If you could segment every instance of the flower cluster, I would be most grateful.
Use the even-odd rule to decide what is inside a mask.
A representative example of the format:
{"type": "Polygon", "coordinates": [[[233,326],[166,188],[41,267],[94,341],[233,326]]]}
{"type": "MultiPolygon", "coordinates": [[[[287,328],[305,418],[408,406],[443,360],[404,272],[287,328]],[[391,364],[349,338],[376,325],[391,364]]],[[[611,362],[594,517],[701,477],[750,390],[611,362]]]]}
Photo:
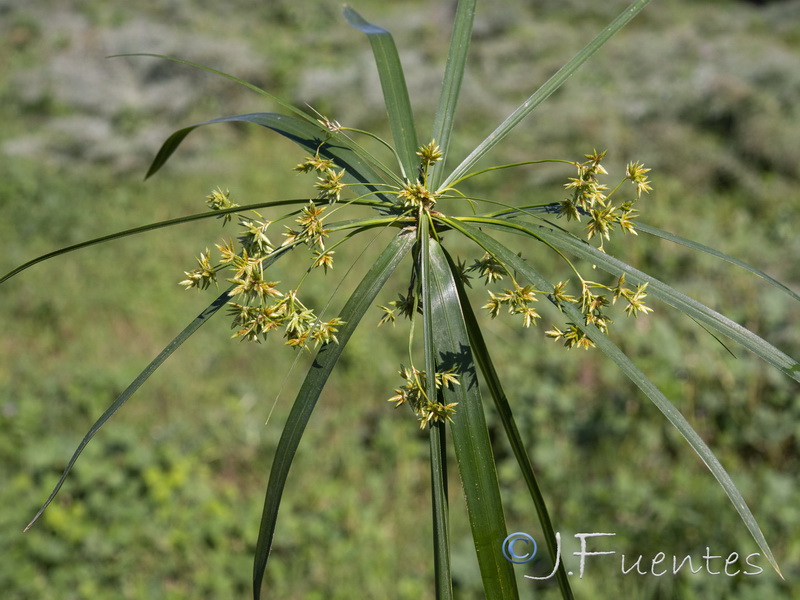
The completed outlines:
{"type": "MultiPolygon", "coordinates": [[[[496,256],[488,251],[469,265],[459,259],[456,266],[458,274],[465,285],[470,286],[471,273],[481,278],[487,286],[510,279],[510,284],[497,291],[489,291],[489,301],[481,307],[494,319],[506,310],[512,316],[520,316],[524,327],[535,325],[541,317],[535,306],[542,295],[561,310],[567,303],[576,306],[582,315],[582,322],[569,322],[561,328],[554,326],[544,334],[557,341],[562,341],[567,348],[580,347],[586,349],[596,346],[583,330],[589,324],[605,334],[613,322],[607,311],[621,298],[626,302],[625,313],[633,317],[653,311],[645,304],[647,284],[631,288],[626,286],[624,274],[613,286],[585,279],[572,267],[580,282],[580,294],[572,295],[567,290],[568,281],[562,281],[545,291],[517,282],[518,274],[496,256]]],[[[598,178],[608,173],[601,164],[605,154],[594,151],[583,163],[573,162],[579,173],[565,185],[573,194],[558,205],[558,214],[572,221],[588,217],[587,231],[589,240],[596,235],[603,241],[610,238],[610,234],[617,226],[626,233],[636,234],[633,220],[637,213],[633,206],[642,194],[652,190],[646,174],[650,171],[638,162],[627,164],[625,179],[611,192],[598,178]],[[617,207],[610,200],[626,180],[635,185],[635,197],[617,207]]],[[[421,429],[436,421],[452,421],[455,404],[443,404],[437,392],[437,399],[427,397],[426,374],[414,368],[401,367],[400,375],[405,382],[390,400],[398,406],[408,403],[419,418],[421,429]]],[[[426,188],[428,168],[442,157],[439,148],[432,142],[417,153],[421,160],[419,176],[416,182],[407,182],[397,193],[401,208],[431,211],[438,197],[426,188]]],[[[383,313],[379,325],[390,322],[394,325],[399,314],[411,320],[421,308],[413,277],[408,294],[379,307],[383,313]]],[[[451,370],[434,376],[437,390],[446,385],[459,385],[458,378],[451,370]]]]}
{"type": "MultiPolygon", "coordinates": [[[[216,188],[207,198],[207,204],[211,210],[216,211],[230,209],[238,207],[239,206],[230,200],[230,192],[227,190],[223,192],[220,188],[216,188]]],[[[231,213],[227,213],[218,217],[223,219],[223,224],[230,222],[231,218],[231,213]]]]}
{"type": "MultiPolygon", "coordinates": [[[[406,383],[395,391],[395,396],[389,399],[397,407],[407,403],[418,417],[420,422],[420,428],[423,429],[432,422],[447,421],[452,422],[452,416],[458,403],[443,404],[435,399],[430,399],[427,394],[427,380],[426,373],[413,367],[409,368],[402,366],[399,373],[406,383]]],[[[454,368],[443,372],[436,372],[434,378],[437,391],[445,386],[451,389],[455,385],[461,385],[454,368]]]]}
{"type": "MultiPolygon", "coordinates": [[[[555,286],[551,298],[559,308],[563,302],[569,302],[577,305],[583,314],[585,324],[594,324],[602,333],[607,333],[608,326],[613,322],[603,310],[609,303],[606,293],[594,293],[603,291],[612,293],[611,304],[615,304],[620,297],[628,303],[624,310],[628,316],[636,317],[640,314],[648,314],[653,310],[644,304],[644,299],[647,295],[646,291],[647,283],[639,285],[634,290],[625,286],[625,277],[623,273],[613,288],[596,282],[581,280],[582,290],[580,297],[576,298],[565,294],[564,289],[567,282],[562,282],[555,286]]],[[[556,327],[546,332],[547,336],[557,341],[562,339],[566,348],[581,347],[585,349],[596,346],[576,324],[569,322],[565,331],[556,327]]]]}
{"type": "Polygon", "coordinates": [[[434,139],[428,144],[420,147],[416,154],[420,157],[419,178],[418,176],[419,181],[427,184],[427,180],[429,168],[434,164],[442,160],[443,156],[440,148],[434,139]]]}
{"type": "Polygon", "coordinates": [[[403,188],[398,195],[400,199],[402,207],[407,208],[421,208],[425,210],[429,210],[435,205],[438,195],[428,190],[423,183],[418,181],[414,183],[408,183],[404,184],[403,188]]]}
{"type": "Polygon", "coordinates": [[[484,278],[485,285],[503,279],[503,277],[508,275],[508,272],[503,264],[492,255],[487,252],[479,259],[475,260],[471,266],[461,271],[465,274],[474,271],[478,272],[479,276],[484,278]]]}
{"type": "MultiPolygon", "coordinates": [[[[535,294],[540,293],[531,286],[521,286],[511,276],[513,288],[509,289],[503,289],[499,294],[489,291],[490,301],[481,307],[487,310],[493,319],[499,315],[502,307],[506,306],[510,315],[522,315],[523,325],[530,328],[541,315],[530,305],[538,300],[535,294]]],[[[467,267],[459,261],[458,268],[464,282],[469,285],[468,272],[477,272],[483,278],[486,285],[502,280],[505,276],[509,276],[508,268],[495,257],[487,252],[479,259],[475,260],[471,266],[467,267]]]]}
{"type": "Polygon", "coordinates": [[[442,159],[443,155],[438,145],[433,139],[429,144],[421,146],[416,154],[420,157],[419,173],[416,181],[407,181],[397,193],[400,207],[404,209],[421,209],[425,211],[431,211],[440,195],[427,188],[428,171],[431,166],[442,159]]]}
{"type": "Polygon", "coordinates": [[[538,300],[536,296],[536,290],[530,285],[524,286],[520,286],[517,282],[513,282],[514,288],[503,290],[503,292],[498,294],[489,291],[490,301],[482,307],[488,310],[492,318],[497,317],[502,307],[507,306],[509,314],[516,315],[522,315],[523,321],[523,325],[527,328],[533,324],[541,317],[536,310],[530,305],[538,300]]]}
{"type": "MultiPolygon", "coordinates": [[[[324,323],[299,299],[297,289],[284,292],[277,289],[280,282],[270,281],[265,276],[265,261],[279,250],[270,240],[267,233],[272,222],[263,218],[258,212],[252,210],[254,217],[239,216],[241,233],[237,238],[239,249],[230,240],[216,245],[220,258],[218,264],[212,265],[208,249],[198,257],[198,269],[186,273],[186,279],[179,283],[189,289],[207,289],[211,283],[217,284],[217,273],[225,268],[233,272],[228,281],[234,285],[228,294],[231,299],[228,312],[232,319],[233,338],[258,342],[265,340],[271,331],[282,328],[287,345],[300,348],[332,342],[337,343],[336,333],[343,322],[337,317],[324,323]]],[[[322,226],[320,216],[324,209],[316,207],[312,202],[301,210],[297,220],[301,230],[293,231],[283,246],[300,241],[319,248],[311,267],[323,266],[326,270],[332,266],[332,251],[325,251],[323,239],[328,233],[322,226]]],[[[230,200],[229,192],[218,190],[207,198],[211,210],[224,210],[238,206],[230,200]]]]}
{"type": "Polygon", "coordinates": [[[322,216],[325,211],[325,207],[318,207],[312,200],[308,205],[301,209],[300,214],[296,221],[300,226],[299,231],[286,226],[287,232],[283,234],[287,238],[283,244],[284,246],[298,242],[302,242],[313,248],[316,247],[321,251],[325,252],[324,238],[328,236],[328,230],[324,228],[322,221],[322,216]]]}
{"type": "Polygon", "coordinates": [[[409,293],[406,297],[398,293],[398,300],[392,301],[387,304],[390,306],[380,305],[378,306],[384,313],[377,326],[389,322],[393,325],[395,324],[397,315],[395,313],[397,312],[409,319],[414,314],[415,308],[419,309],[417,301],[413,293],[409,293]]]}
{"type": "MultiPolygon", "coordinates": [[[[520,315],[524,327],[534,326],[541,317],[534,305],[542,295],[560,308],[569,303],[578,307],[583,317],[582,324],[569,322],[564,330],[554,327],[545,333],[548,337],[563,341],[568,348],[577,347],[589,348],[595,345],[580,328],[585,325],[593,325],[606,334],[612,322],[607,309],[621,298],[627,303],[624,310],[628,316],[636,317],[653,311],[645,303],[647,284],[639,285],[634,289],[626,287],[624,275],[612,286],[584,279],[575,269],[580,281],[580,295],[574,296],[567,292],[568,281],[558,282],[551,291],[536,290],[532,285],[521,285],[506,264],[490,253],[486,252],[469,266],[459,259],[457,269],[463,283],[471,288],[470,273],[476,273],[488,286],[510,277],[512,286],[489,292],[489,301],[482,306],[492,318],[498,317],[505,307],[510,315],[520,315]]],[[[599,180],[599,176],[607,173],[601,163],[606,153],[594,151],[583,163],[572,162],[578,169],[578,176],[570,179],[566,186],[573,191],[572,197],[559,204],[558,212],[569,220],[589,216],[588,238],[598,235],[601,239],[609,239],[609,234],[618,225],[624,232],[636,234],[633,219],[637,213],[632,206],[642,193],[650,192],[651,187],[647,177],[648,169],[638,162],[628,163],[624,180],[611,193],[599,180]],[[637,189],[635,198],[616,207],[610,203],[610,197],[628,180],[637,189]]],[[[420,182],[407,184],[399,194],[404,207],[430,208],[437,199],[428,196],[429,192],[423,183],[428,166],[440,158],[439,148],[432,143],[422,147],[418,153],[422,160],[420,182]]],[[[378,307],[384,312],[378,325],[390,322],[394,325],[398,314],[410,318],[420,309],[418,300],[412,291],[406,296],[400,295],[399,299],[378,307]]],[[[412,393],[415,388],[411,385],[406,392],[412,393]]]]}
{"type": "Polygon", "coordinates": [[[286,345],[307,349],[312,341],[315,346],[330,342],[339,343],[336,337],[337,327],[343,323],[339,317],[323,322],[298,299],[296,289],[283,294],[275,290],[278,299],[270,304],[264,303],[255,305],[249,304],[230,303],[229,313],[233,318],[232,328],[237,330],[233,337],[238,337],[244,340],[259,341],[266,338],[270,331],[282,327],[285,331],[286,345]]]}
{"type": "Polygon", "coordinates": [[[588,160],[582,163],[574,163],[578,171],[577,177],[570,178],[565,188],[572,191],[572,196],[562,201],[559,206],[559,215],[564,216],[568,219],[580,221],[582,216],[588,216],[587,240],[596,235],[601,239],[600,249],[603,249],[603,239],[608,240],[611,232],[618,225],[624,232],[637,235],[633,221],[637,213],[633,206],[643,193],[648,193],[652,188],[646,174],[651,171],[638,162],[628,163],[623,181],[630,181],[636,189],[636,198],[624,202],[618,207],[610,203],[610,198],[620,187],[622,182],[613,190],[607,194],[608,187],[599,182],[599,176],[607,173],[601,162],[607,152],[594,152],[585,156],[588,160]]]}
{"type": "Polygon", "coordinates": [[[207,247],[205,252],[200,254],[197,260],[199,267],[191,272],[185,272],[187,278],[179,283],[187,288],[197,288],[203,290],[207,289],[213,282],[216,286],[216,271],[210,262],[210,256],[207,247]]]}
{"type": "MultiPolygon", "coordinates": [[[[326,273],[329,268],[333,269],[333,260],[334,250],[326,250],[324,240],[330,232],[323,226],[323,220],[322,216],[327,208],[318,206],[314,201],[310,201],[308,205],[302,209],[297,221],[300,229],[286,228],[284,246],[298,242],[302,242],[311,247],[314,254],[313,268],[323,267],[326,273]]],[[[330,204],[339,201],[345,185],[342,181],[345,173],[344,169],[337,171],[333,160],[321,158],[318,150],[313,157],[307,157],[305,161],[297,165],[294,170],[305,173],[314,172],[320,174],[315,187],[318,192],[317,200],[325,201],[330,204]]]]}
{"type": "MultiPolygon", "coordinates": [[[[638,286],[634,289],[626,287],[624,273],[612,287],[597,282],[581,279],[581,292],[579,296],[574,296],[567,293],[566,288],[568,281],[558,282],[549,293],[537,290],[531,285],[522,286],[512,278],[512,287],[497,293],[489,291],[489,301],[481,307],[486,309],[492,318],[496,318],[500,313],[502,308],[506,307],[510,315],[521,315],[524,327],[535,325],[540,316],[532,304],[539,301],[537,295],[544,295],[560,309],[566,303],[577,305],[582,314],[584,323],[596,326],[601,332],[606,333],[613,322],[606,311],[607,306],[613,305],[621,298],[626,301],[625,312],[629,318],[652,312],[651,308],[645,305],[647,283],[638,286]]],[[[576,323],[568,323],[568,328],[563,331],[557,327],[546,332],[547,336],[557,340],[563,340],[568,348],[577,347],[589,348],[595,346],[576,323]]],[[[476,262],[471,269],[481,271],[487,285],[498,279],[502,279],[501,271],[507,275],[505,267],[494,258],[486,255],[481,260],[476,262]]]]}
{"type": "Polygon", "coordinates": [[[270,254],[274,249],[266,234],[267,229],[271,225],[271,221],[263,221],[258,213],[254,213],[260,218],[251,220],[241,217],[239,222],[242,232],[238,239],[244,251],[254,256],[262,256],[270,254]]]}
{"type": "Polygon", "coordinates": [[[428,168],[442,159],[443,155],[440,148],[436,142],[433,140],[426,145],[420,147],[417,153],[421,160],[421,164],[420,166],[423,176],[427,174],[428,168]]]}
{"type": "Polygon", "coordinates": [[[318,199],[333,203],[339,200],[345,185],[342,180],[345,174],[345,169],[337,170],[333,160],[320,158],[319,151],[312,157],[307,157],[306,161],[295,166],[294,170],[304,173],[315,172],[319,174],[315,187],[318,191],[318,199]]]}

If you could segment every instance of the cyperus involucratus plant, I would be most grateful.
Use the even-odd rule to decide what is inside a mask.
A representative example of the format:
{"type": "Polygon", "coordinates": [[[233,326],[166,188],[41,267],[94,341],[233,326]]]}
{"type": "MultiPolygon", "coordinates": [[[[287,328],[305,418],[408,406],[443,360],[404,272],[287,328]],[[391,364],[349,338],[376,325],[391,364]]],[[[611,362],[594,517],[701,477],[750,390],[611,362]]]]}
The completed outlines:
{"type": "MultiPolygon", "coordinates": [[[[651,190],[647,167],[630,161],[624,173],[608,175],[603,166],[604,152],[593,151],[577,160],[533,157],[529,161],[475,170],[475,165],[651,0],[637,0],[532,95],[454,168],[449,157],[455,114],[471,36],[476,0],[459,0],[433,130],[421,138],[416,131],[400,61],[391,35],[346,7],[343,12],[351,25],[366,34],[373,48],[394,143],[289,104],[230,75],[218,74],[244,85],[282,107],[287,112],[248,114],[216,119],[178,130],[163,144],[147,175],[154,175],[195,128],[212,123],[243,122],[259,125],[293,141],[302,149],[296,170],[309,175],[310,198],[298,200],[277,199],[241,206],[221,187],[207,197],[210,211],[91,240],[40,257],[7,274],[1,282],[44,259],[118,237],[202,218],[238,219],[238,234],[200,253],[198,264],[180,283],[188,289],[224,288],[217,298],[175,338],[97,420],[78,447],[50,497],[28,527],[35,522],[55,496],[78,457],[91,438],[161,364],[210,317],[226,307],[236,339],[257,342],[281,335],[288,346],[317,352],[287,419],[273,460],[255,555],[254,596],[259,599],[285,482],[295,452],[323,387],[357,326],[371,309],[369,321],[395,325],[399,316],[409,321],[408,365],[399,360],[400,385],[389,398],[398,408],[406,404],[429,435],[433,514],[435,583],[438,598],[452,597],[446,481],[446,429],[457,461],[487,599],[517,597],[513,568],[500,551],[507,532],[478,379],[488,388],[542,523],[551,556],[555,554],[555,535],[511,410],[464,286],[481,278],[489,288],[483,308],[491,319],[507,312],[527,329],[543,319],[536,306],[550,302],[562,317],[542,334],[570,348],[594,348],[606,354],[667,417],[712,471],[773,568],[779,569],[768,545],[738,489],[711,450],[661,392],[607,336],[615,307],[633,318],[651,312],[646,299],[654,297],[691,317],[703,326],[737,342],[799,382],[800,364],[755,334],[665,284],[606,253],[602,243],[613,235],[643,232],[722,257],[708,248],[637,222],[637,202],[651,190]],[[324,318],[301,299],[305,277],[337,270],[336,249],[375,230],[395,231],[338,315],[324,318]],[[547,162],[562,163],[572,171],[565,179],[564,199],[561,203],[523,204],[507,198],[473,198],[464,191],[464,181],[493,171],[547,162]],[[293,287],[270,278],[271,264],[291,256],[303,266],[293,287]],[[538,270],[536,256],[544,250],[563,259],[564,277],[550,282],[538,270]],[[407,286],[399,297],[382,289],[399,265],[411,264],[404,275],[407,286]],[[467,239],[475,254],[465,260],[451,256],[447,246],[450,239],[467,239]],[[366,140],[384,145],[393,161],[382,159],[361,145],[366,140]],[[573,265],[574,258],[587,261],[606,274],[588,276],[573,265]],[[517,244],[502,242],[493,233],[516,233],[517,244]]],[[[760,271],[723,255],[799,300],[798,296],[760,271]]],[[[562,565],[556,573],[564,597],[572,597],[562,565]]]]}

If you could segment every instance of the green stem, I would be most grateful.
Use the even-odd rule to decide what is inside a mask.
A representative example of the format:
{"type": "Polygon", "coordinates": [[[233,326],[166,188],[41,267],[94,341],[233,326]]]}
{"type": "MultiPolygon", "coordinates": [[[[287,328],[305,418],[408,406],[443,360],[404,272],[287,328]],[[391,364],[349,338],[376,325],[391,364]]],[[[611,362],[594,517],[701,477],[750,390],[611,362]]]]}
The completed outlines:
{"type": "Polygon", "coordinates": [[[555,163],[560,163],[573,165],[577,164],[575,162],[562,159],[541,159],[501,165],[490,167],[470,173],[456,180],[452,181],[449,185],[451,188],[468,179],[479,175],[498,170],[534,164],[555,163]]]}
{"type": "MultiPolygon", "coordinates": [[[[444,435],[445,427],[444,422],[430,421],[430,432],[434,559],[436,595],[438,599],[452,598],[449,539],[447,490],[444,435]]],[[[426,394],[429,402],[437,401],[436,376],[436,360],[433,336],[433,325],[430,262],[430,222],[426,211],[420,208],[418,218],[419,265],[422,293],[424,350],[426,381],[426,394]]]]}
{"type": "Polygon", "coordinates": [[[437,600],[443,600],[452,598],[452,578],[450,566],[449,521],[449,508],[447,488],[446,444],[445,433],[445,422],[430,422],[429,431],[431,471],[434,560],[435,584],[437,600]]]}

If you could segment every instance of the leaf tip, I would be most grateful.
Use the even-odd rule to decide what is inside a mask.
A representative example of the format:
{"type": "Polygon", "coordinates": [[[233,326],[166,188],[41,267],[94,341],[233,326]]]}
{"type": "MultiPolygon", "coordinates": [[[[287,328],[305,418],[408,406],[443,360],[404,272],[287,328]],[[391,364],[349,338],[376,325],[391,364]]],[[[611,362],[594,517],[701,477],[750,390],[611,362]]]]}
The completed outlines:
{"type": "Polygon", "coordinates": [[[43,513],[44,509],[47,505],[46,505],[40,509],[34,517],[26,526],[21,533],[25,533],[29,531],[37,521],[41,515],[43,513]]]}

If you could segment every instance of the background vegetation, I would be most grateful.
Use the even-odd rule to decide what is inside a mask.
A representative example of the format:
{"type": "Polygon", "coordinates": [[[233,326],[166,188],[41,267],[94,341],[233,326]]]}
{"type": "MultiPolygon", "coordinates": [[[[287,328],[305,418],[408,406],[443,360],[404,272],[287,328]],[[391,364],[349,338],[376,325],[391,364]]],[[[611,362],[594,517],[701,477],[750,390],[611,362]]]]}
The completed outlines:
{"type": "MultiPolygon", "coordinates": [[[[217,222],[157,232],[46,262],[1,286],[0,299],[0,587],[14,598],[229,598],[249,594],[252,552],[271,455],[292,396],[291,373],[302,374],[304,360],[276,343],[257,348],[231,341],[225,319],[209,323],[184,346],[92,442],[43,521],[23,537],[21,530],[47,494],[85,430],[122,389],[208,301],[177,286],[198,250],[220,237],[217,222]]],[[[160,143],[175,127],[222,114],[267,110],[259,97],[198,71],[147,58],[102,58],[122,51],[169,53],[227,71],[354,127],[382,127],[383,110],[365,39],[345,25],[336,3],[287,1],[105,3],[92,1],[0,3],[0,273],[58,247],[135,225],[204,210],[203,198],[216,186],[228,187],[240,203],[304,195],[307,182],[289,171],[303,157],[292,145],[253,129],[219,126],[194,135],[165,171],[144,185],[142,175],[160,143]]],[[[800,288],[799,111],[800,2],[656,1],[518,131],[493,163],[548,157],[577,158],[594,147],[609,150],[609,163],[640,160],[651,166],[655,192],[642,203],[642,221],[719,248],[764,270],[796,290],[800,288]]],[[[573,568],[574,532],[616,531],[611,549],[629,555],[755,553],[756,546],[715,480],[654,407],[601,357],[568,352],[534,332],[497,320],[488,333],[555,522],[565,540],[565,559],[573,568]]],[[[385,402],[396,385],[395,365],[403,358],[403,339],[384,327],[377,336],[360,331],[314,415],[291,474],[267,578],[274,598],[429,597],[432,576],[426,441],[409,415],[385,402]]],[[[650,319],[618,323],[612,335],[677,405],[722,460],[749,502],[790,583],[767,571],[755,577],[620,575],[618,560],[591,562],[583,580],[572,579],[577,598],[789,598],[800,571],[800,510],[796,501],[800,453],[800,401],[796,384],[737,350],[735,359],[697,325],[658,305],[650,319]]],[[[506,0],[502,9],[480,7],[459,125],[477,141],[627,3],[506,0]]],[[[786,298],[735,268],[641,235],[619,251],[625,259],[742,323],[795,357],[800,353],[797,312],[786,298]]],[[[359,1],[355,7],[374,22],[390,26],[401,50],[417,115],[430,119],[446,51],[452,3],[359,1]]],[[[534,168],[494,175],[474,185],[499,187],[509,202],[561,199],[564,171],[534,168]]],[[[459,598],[479,598],[481,593],[466,516],[453,495],[454,568],[459,598]]],[[[508,450],[498,441],[499,473],[509,507],[508,528],[538,534],[538,525],[508,450]]],[[[521,579],[521,594],[546,598],[557,590],[521,579]]],[[[287,260],[276,279],[294,280],[287,260]]]]}

